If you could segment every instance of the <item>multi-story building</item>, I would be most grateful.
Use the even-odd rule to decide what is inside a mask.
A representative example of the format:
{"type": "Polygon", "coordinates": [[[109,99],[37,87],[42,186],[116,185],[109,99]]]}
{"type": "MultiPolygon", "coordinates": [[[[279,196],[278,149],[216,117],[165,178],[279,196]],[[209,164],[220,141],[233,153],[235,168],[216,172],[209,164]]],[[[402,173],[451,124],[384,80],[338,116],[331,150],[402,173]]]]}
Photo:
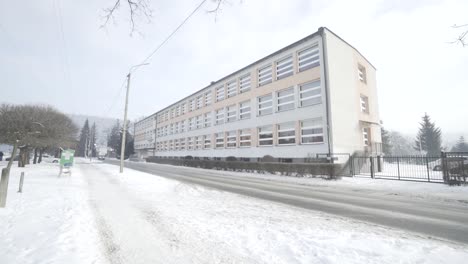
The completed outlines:
{"type": "Polygon", "coordinates": [[[322,27],[316,32],[239,70],[172,104],[136,124],[135,148],[138,154],[144,157],[149,155],[173,157],[190,156],[197,157],[220,158],[231,156],[242,158],[260,158],[266,155],[281,158],[293,158],[300,159],[322,154],[366,152],[370,153],[378,151],[381,144],[380,124],[376,86],[376,69],[361,53],[327,28],[322,27]]]}

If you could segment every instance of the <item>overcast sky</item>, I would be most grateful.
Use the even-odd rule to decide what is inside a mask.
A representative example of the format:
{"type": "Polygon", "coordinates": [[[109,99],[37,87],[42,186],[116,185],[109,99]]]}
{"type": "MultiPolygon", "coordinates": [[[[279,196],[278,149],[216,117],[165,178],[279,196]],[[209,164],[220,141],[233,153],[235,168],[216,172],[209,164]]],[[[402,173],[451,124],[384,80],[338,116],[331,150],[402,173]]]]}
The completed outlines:
{"type": "MultiPolygon", "coordinates": [[[[359,50],[378,70],[377,82],[381,118],[386,128],[410,134],[416,133],[419,119],[426,111],[446,135],[468,135],[468,48],[449,44],[461,32],[451,28],[451,24],[468,24],[468,1],[406,0],[329,0],[231,0],[216,17],[205,12],[215,6],[210,1],[183,27],[151,61],[150,65],[140,69],[133,75],[129,105],[129,115],[132,119],[151,114],[173,102],[244,66],[316,31],[321,26],[326,26],[359,50]]],[[[121,118],[123,114],[124,90],[119,91],[130,66],[139,63],[199,4],[200,0],[150,0],[154,18],[150,24],[140,21],[137,28],[141,34],[129,35],[130,28],[127,14],[124,8],[117,14],[115,24],[109,24],[106,29],[100,29],[102,9],[111,6],[114,0],[83,0],[77,1],[55,0],[28,0],[24,1],[0,1],[0,102],[19,103],[48,103],[67,113],[73,113],[121,118]]]]}

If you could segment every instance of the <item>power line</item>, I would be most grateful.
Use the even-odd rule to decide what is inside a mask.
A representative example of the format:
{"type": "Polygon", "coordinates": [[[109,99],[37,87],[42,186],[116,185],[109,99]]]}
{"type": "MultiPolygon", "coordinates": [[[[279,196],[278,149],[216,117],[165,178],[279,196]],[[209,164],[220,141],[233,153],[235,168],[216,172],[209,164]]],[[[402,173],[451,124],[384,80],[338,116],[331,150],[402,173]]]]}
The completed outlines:
{"type": "Polygon", "coordinates": [[[161,47],[176,33],[201,7],[207,0],[202,0],[199,5],[185,18],[173,32],[161,43],[141,62],[143,63],[147,63],[150,58],[156,54],[161,47]]]}
{"type": "Polygon", "coordinates": [[[114,97],[111,103],[111,104],[105,113],[105,115],[106,117],[114,106],[117,101],[120,97],[123,89],[126,83],[127,77],[125,77],[119,89],[118,88],[118,93],[114,97]]]}

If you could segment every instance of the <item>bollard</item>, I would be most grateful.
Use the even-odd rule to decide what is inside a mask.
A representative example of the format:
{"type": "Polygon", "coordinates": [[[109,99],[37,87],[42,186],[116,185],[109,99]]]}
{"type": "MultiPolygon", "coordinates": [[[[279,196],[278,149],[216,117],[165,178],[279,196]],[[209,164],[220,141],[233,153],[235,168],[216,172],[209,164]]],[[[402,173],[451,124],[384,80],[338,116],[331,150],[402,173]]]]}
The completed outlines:
{"type": "Polygon", "coordinates": [[[1,173],[0,188],[0,208],[5,207],[6,205],[7,194],[8,190],[9,174],[9,170],[8,168],[4,168],[1,173]]]}
{"type": "Polygon", "coordinates": [[[18,192],[21,193],[22,193],[24,178],[24,172],[21,172],[19,187],[19,188],[18,192]]]}

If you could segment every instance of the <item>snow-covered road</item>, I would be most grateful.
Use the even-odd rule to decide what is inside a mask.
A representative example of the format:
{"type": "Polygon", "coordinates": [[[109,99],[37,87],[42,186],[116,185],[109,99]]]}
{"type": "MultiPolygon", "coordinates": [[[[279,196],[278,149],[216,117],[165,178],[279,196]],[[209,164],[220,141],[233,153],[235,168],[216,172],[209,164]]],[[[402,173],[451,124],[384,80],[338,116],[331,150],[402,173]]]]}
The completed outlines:
{"type": "Polygon", "coordinates": [[[12,173],[8,204],[7,209],[0,209],[0,263],[215,263],[451,263],[464,263],[468,257],[468,246],[429,238],[417,234],[273,202],[168,179],[129,169],[119,175],[117,166],[100,163],[87,164],[82,162],[77,164],[71,177],[57,178],[57,168],[52,165],[40,166],[35,170],[28,168],[24,194],[16,193],[19,170],[15,169],[12,173]]]}

